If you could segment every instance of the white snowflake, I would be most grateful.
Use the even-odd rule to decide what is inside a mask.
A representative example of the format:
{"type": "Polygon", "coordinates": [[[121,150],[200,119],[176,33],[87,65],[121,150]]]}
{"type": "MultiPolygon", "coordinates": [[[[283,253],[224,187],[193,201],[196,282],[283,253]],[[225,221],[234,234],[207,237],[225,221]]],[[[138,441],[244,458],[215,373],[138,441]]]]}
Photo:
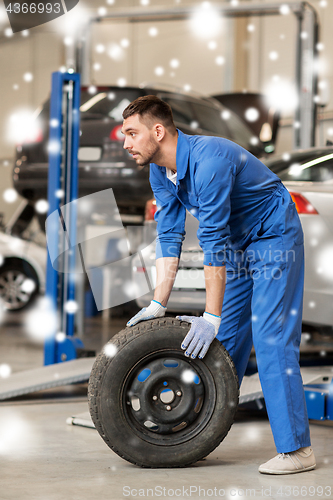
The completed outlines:
{"type": "Polygon", "coordinates": [[[66,338],[66,334],[63,332],[58,332],[55,336],[56,341],[59,342],[64,342],[66,338]]]}
{"type": "Polygon", "coordinates": [[[118,350],[117,346],[115,344],[111,343],[105,345],[103,350],[105,355],[110,358],[115,356],[118,350]]]}
{"type": "Polygon", "coordinates": [[[23,80],[27,82],[31,82],[33,79],[33,74],[30,72],[26,72],[23,76],[23,80]]]}
{"type": "Polygon", "coordinates": [[[279,57],[279,55],[277,51],[271,51],[269,54],[269,59],[273,61],[277,60],[279,57]]]}
{"type": "Polygon", "coordinates": [[[215,50],[217,47],[217,45],[216,41],[210,41],[207,46],[208,46],[208,49],[211,50],[215,50]]]}
{"type": "Polygon", "coordinates": [[[154,37],[156,37],[158,34],[158,29],[155,27],[150,27],[148,31],[149,36],[154,37]]]}
{"type": "Polygon", "coordinates": [[[48,201],[44,199],[39,199],[35,204],[35,209],[37,213],[45,213],[48,211],[49,205],[48,201]]]}
{"type": "Polygon", "coordinates": [[[129,40],[126,38],[124,38],[120,41],[120,45],[124,48],[128,48],[130,44],[129,40]]]}
{"type": "Polygon", "coordinates": [[[105,46],[102,44],[97,44],[95,48],[96,52],[99,53],[104,53],[105,51],[105,46]]]}
{"type": "Polygon", "coordinates": [[[120,87],[122,87],[126,86],[126,82],[127,83],[125,78],[119,78],[117,81],[117,85],[120,87]]]}
{"type": "Polygon", "coordinates": [[[164,73],[164,68],[161,66],[159,66],[155,68],[154,72],[156,76],[162,76],[164,73]]]}
{"type": "Polygon", "coordinates": [[[222,56],[217,56],[215,60],[215,62],[217,65],[221,65],[220,66],[225,64],[225,58],[222,56]]]}
{"type": "Polygon", "coordinates": [[[171,59],[170,62],[170,66],[175,69],[179,67],[180,63],[178,59],[174,58],[175,59],[171,59]]]}
{"type": "Polygon", "coordinates": [[[16,201],[18,196],[18,195],[15,189],[11,188],[7,188],[3,193],[3,199],[8,203],[12,203],[16,201]]]}
{"type": "Polygon", "coordinates": [[[247,121],[252,122],[254,122],[258,120],[259,116],[259,112],[256,108],[252,107],[251,107],[247,109],[244,114],[247,121]]]}
{"type": "Polygon", "coordinates": [[[288,15],[290,12],[290,8],[288,4],[282,4],[280,7],[279,12],[280,10],[280,14],[284,15],[288,15]]]}
{"type": "Polygon", "coordinates": [[[3,378],[8,378],[11,374],[11,370],[12,372],[10,365],[6,364],[1,364],[0,367],[0,377],[3,378]]]}
{"type": "Polygon", "coordinates": [[[76,313],[78,309],[78,304],[76,301],[72,300],[68,300],[65,304],[64,309],[67,313],[72,314],[76,313]]]}

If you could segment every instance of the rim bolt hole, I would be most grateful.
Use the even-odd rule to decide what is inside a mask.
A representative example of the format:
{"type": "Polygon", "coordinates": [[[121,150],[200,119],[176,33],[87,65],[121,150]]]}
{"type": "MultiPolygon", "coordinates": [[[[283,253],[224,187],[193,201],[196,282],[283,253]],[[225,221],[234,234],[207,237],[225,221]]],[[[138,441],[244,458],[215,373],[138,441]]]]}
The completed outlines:
{"type": "Polygon", "coordinates": [[[172,409],[170,405],[167,405],[166,408],[169,412],[171,409],[172,409]]]}
{"type": "Polygon", "coordinates": [[[182,394],[181,391],[177,390],[179,391],[176,391],[176,395],[179,396],[183,395],[182,394]]]}
{"type": "Polygon", "coordinates": [[[155,394],[152,399],[153,399],[155,402],[158,398],[155,394]]]}

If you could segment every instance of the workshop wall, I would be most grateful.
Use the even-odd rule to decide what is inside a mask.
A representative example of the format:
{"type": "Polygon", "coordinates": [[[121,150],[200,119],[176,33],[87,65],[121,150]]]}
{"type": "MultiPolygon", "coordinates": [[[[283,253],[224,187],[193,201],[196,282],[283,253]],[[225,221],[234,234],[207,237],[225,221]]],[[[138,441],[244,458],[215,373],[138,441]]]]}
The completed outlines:
{"type": "MultiPolygon", "coordinates": [[[[64,56],[64,48],[57,34],[45,32],[40,32],[36,29],[30,31],[28,37],[24,37],[19,33],[9,38],[2,38],[0,45],[0,65],[3,69],[0,74],[0,107],[1,111],[0,120],[0,193],[12,187],[12,173],[15,142],[12,135],[13,129],[13,118],[23,116],[25,112],[32,112],[46,99],[50,92],[51,72],[60,69],[64,56]]],[[[0,194],[0,211],[6,213],[6,222],[20,203],[21,199],[18,195],[16,200],[8,204],[0,194]]]]}

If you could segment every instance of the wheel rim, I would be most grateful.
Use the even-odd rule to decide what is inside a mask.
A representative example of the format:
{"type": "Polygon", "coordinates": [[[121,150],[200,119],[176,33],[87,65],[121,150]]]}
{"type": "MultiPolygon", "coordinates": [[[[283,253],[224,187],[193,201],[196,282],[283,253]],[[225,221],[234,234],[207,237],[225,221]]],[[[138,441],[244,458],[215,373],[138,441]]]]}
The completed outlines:
{"type": "Polygon", "coordinates": [[[215,384],[211,373],[205,364],[185,357],[183,353],[169,350],[149,355],[143,359],[130,370],[122,389],[122,399],[125,416],[133,431],[144,440],[156,444],[169,446],[181,443],[193,438],[197,434],[207,425],[214,411],[216,398],[215,384]]]}
{"type": "Polygon", "coordinates": [[[6,309],[11,310],[19,309],[28,303],[31,297],[35,290],[28,291],[24,289],[24,285],[26,281],[32,279],[27,276],[21,271],[17,270],[9,270],[3,272],[0,276],[0,296],[4,303],[6,309]]]}

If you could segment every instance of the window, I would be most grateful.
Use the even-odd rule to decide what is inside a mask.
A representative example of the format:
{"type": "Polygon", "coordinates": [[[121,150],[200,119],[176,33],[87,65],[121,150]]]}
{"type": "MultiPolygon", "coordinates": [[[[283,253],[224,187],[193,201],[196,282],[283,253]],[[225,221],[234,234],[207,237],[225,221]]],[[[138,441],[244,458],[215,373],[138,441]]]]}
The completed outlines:
{"type": "Polygon", "coordinates": [[[87,118],[99,118],[102,116],[113,118],[117,121],[122,121],[122,113],[129,103],[141,96],[141,93],[134,90],[122,89],[118,89],[112,90],[104,89],[96,92],[93,96],[86,91],[82,91],[81,96],[81,103],[80,110],[82,119],[87,118]]]}
{"type": "Polygon", "coordinates": [[[164,96],[164,95],[160,97],[171,106],[173,114],[174,122],[181,123],[192,127],[195,121],[195,117],[190,103],[182,98],[164,96]]]}
{"type": "Polygon", "coordinates": [[[242,146],[246,148],[249,146],[251,138],[255,135],[251,131],[236,114],[230,111],[230,118],[227,119],[227,124],[232,133],[233,138],[235,142],[242,146]]]}
{"type": "Polygon", "coordinates": [[[195,102],[193,105],[196,114],[195,121],[199,122],[199,127],[204,130],[220,136],[226,137],[230,137],[230,133],[226,122],[222,119],[220,110],[210,106],[195,102]]]}
{"type": "Polygon", "coordinates": [[[278,173],[279,176],[282,181],[301,181],[324,182],[328,181],[333,179],[333,154],[312,160],[302,164],[293,163],[287,168],[278,173]]]}

